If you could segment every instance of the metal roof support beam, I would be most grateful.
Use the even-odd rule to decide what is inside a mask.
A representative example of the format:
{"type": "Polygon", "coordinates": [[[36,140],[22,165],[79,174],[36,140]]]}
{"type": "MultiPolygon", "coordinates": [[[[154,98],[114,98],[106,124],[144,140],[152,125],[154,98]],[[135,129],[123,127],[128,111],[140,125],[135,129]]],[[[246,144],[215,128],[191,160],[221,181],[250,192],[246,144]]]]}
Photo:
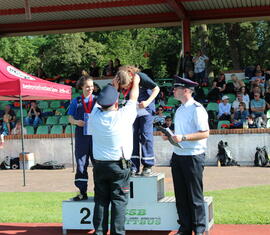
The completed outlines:
{"type": "Polygon", "coordinates": [[[187,17],[186,11],[184,7],[180,2],[176,2],[176,0],[166,0],[168,5],[169,5],[179,18],[181,20],[186,19],[184,18],[188,18],[187,17]]]}
{"type": "Polygon", "coordinates": [[[24,0],[25,10],[26,19],[31,20],[32,17],[31,12],[30,4],[30,0],[24,0]]]}
{"type": "Polygon", "coordinates": [[[182,49],[185,55],[186,52],[190,52],[191,48],[191,43],[190,26],[190,20],[186,18],[182,22],[182,49]]]}

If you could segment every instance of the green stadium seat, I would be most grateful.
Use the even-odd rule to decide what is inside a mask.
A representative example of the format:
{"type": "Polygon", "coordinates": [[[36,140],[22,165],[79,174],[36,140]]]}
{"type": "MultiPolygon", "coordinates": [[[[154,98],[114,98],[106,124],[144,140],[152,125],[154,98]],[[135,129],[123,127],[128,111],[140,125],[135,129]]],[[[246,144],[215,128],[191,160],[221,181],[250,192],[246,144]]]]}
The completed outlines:
{"type": "Polygon", "coordinates": [[[223,125],[228,125],[229,126],[230,125],[230,121],[224,120],[222,120],[218,122],[217,130],[218,129],[226,129],[221,126],[223,125]]]}
{"type": "Polygon", "coordinates": [[[172,96],[170,97],[169,97],[166,105],[170,106],[174,106],[179,104],[179,101],[177,100],[172,96]]]}
{"type": "Polygon", "coordinates": [[[63,125],[67,125],[69,123],[68,119],[68,115],[66,116],[61,116],[59,120],[59,124],[63,125]]]}
{"type": "Polygon", "coordinates": [[[25,126],[26,130],[26,133],[30,135],[33,135],[35,131],[34,132],[34,127],[32,126],[25,126]]]}
{"type": "Polygon", "coordinates": [[[270,110],[268,110],[266,114],[268,120],[269,118],[270,120],[270,110]]]}
{"type": "Polygon", "coordinates": [[[63,132],[63,126],[61,125],[53,125],[50,131],[50,134],[62,134],[63,132]]]}
{"type": "Polygon", "coordinates": [[[60,108],[56,109],[55,115],[61,115],[59,116],[64,115],[66,114],[66,110],[63,108],[60,108]]]}
{"type": "Polygon", "coordinates": [[[80,93],[72,93],[72,98],[75,98],[81,95],[80,93]]]}
{"type": "Polygon", "coordinates": [[[207,105],[206,110],[209,111],[214,111],[218,112],[219,108],[218,103],[213,102],[209,102],[207,105]]]}
{"type": "MultiPolygon", "coordinates": [[[[15,110],[16,116],[17,117],[21,117],[21,113],[19,108],[16,112],[15,110]]],[[[27,115],[27,110],[25,109],[21,110],[23,111],[23,117],[26,117],[27,115]]]]}
{"type": "Polygon", "coordinates": [[[208,87],[204,87],[202,88],[205,96],[207,96],[209,92],[209,88],[208,87]]]}
{"type": "Polygon", "coordinates": [[[51,108],[55,110],[58,108],[60,108],[61,104],[62,103],[58,100],[54,100],[56,101],[52,101],[50,105],[50,109],[51,108]]]}
{"type": "Polygon", "coordinates": [[[46,121],[46,125],[54,125],[58,124],[58,117],[56,116],[49,116],[46,121]]]}
{"type": "Polygon", "coordinates": [[[49,105],[48,101],[41,101],[38,103],[38,107],[43,110],[43,109],[47,109],[49,106],[49,105]]]}
{"type": "Polygon", "coordinates": [[[233,103],[234,100],[235,102],[236,96],[235,94],[228,93],[230,94],[224,94],[229,97],[229,103],[233,103]]]}
{"type": "MultiPolygon", "coordinates": [[[[67,125],[65,129],[65,134],[71,134],[71,125],[67,125]]],[[[74,135],[75,131],[76,126],[74,125],[72,125],[72,132],[74,135]]]]}
{"type": "Polygon", "coordinates": [[[226,84],[227,83],[228,84],[229,83],[233,83],[233,80],[227,80],[226,84]]]}
{"type": "Polygon", "coordinates": [[[268,122],[267,123],[266,128],[270,128],[270,119],[266,121],[268,122]]]}
{"type": "Polygon", "coordinates": [[[47,109],[42,110],[42,113],[49,112],[53,112],[53,109],[49,108],[45,108],[47,109]]]}
{"type": "Polygon", "coordinates": [[[38,126],[36,133],[37,134],[49,134],[49,127],[45,125],[40,125],[42,126],[38,126]]]}

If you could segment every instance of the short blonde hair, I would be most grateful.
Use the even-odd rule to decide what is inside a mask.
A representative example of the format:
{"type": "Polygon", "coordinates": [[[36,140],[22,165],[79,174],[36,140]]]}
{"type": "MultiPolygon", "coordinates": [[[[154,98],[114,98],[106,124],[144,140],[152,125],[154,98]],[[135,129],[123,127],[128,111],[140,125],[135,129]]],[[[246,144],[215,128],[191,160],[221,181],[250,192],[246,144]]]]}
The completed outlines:
{"type": "Polygon", "coordinates": [[[127,66],[122,66],[120,67],[118,73],[117,71],[116,77],[119,79],[120,85],[127,85],[131,83],[133,78],[136,72],[137,73],[141,71],[137,68],[137,67],[129,65],[125,65],[127,66]]]}

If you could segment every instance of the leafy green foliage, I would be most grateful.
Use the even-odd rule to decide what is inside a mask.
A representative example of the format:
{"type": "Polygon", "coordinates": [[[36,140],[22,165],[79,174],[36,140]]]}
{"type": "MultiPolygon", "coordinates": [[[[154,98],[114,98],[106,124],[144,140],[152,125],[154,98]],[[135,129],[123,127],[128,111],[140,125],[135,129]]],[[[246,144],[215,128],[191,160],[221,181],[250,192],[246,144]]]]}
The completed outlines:
{"type": "MultiPolygon", "coordinates": [[[[37,75],[38,70],[43,70],[48,78],[59,74],[65,77],[69,77],[73,74],[79,75],[82,69],[89,70],[91,61],[96,61],[98,66],[102,68],[111,60],[120,59],[121,64],[129,64],[141,66],[145,69],[152,69],[155,78],[166,77],[173,75],[176,71],[181,49],[181,27],[170,27],[166,28],[148,28],[117,31],[46,35],[38,36],[17,37],[3,38],[0,39],[0,56],[15,66],[29,73],[37,75]]],[[[269,57],[270,49],[270,23],[266,21],[202,25],[194,25],[191,27],[192,49],[191,53],[194,55],[198,49],[203,49],[205,53],[210,59],[208,66],[208,71],[214,71],[215,73],[232,69],[243,69],[247,66],[251,65],[260,64],[265,68],[270,66],[270,61],[269,57]]]]}

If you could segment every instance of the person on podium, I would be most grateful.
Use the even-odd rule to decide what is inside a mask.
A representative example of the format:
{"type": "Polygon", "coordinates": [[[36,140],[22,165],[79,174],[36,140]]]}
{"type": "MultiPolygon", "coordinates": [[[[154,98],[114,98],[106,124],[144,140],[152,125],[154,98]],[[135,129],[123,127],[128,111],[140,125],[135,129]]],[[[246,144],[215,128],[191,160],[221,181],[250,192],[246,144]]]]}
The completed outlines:
{"type": "MultiPolygon", "coordinates": [[[[119,95],[117,87],[119,84],[115,82],[114,86],[110,85],[105,86],[100,93],[97,99],[97,104],[101,107],[94,107],[88,121],[93,137],[93,155],[95,162],[93,170],[94,184],[94,199],[95,203],[93,219],[93,223],[95,230],[95,235],[102,235],[107,234],[110,216],[110,235],[125,235],[125,221],[126,207],[128,202],[129,184],[129,180],[131,173],[131,164],[130,159],[132,154],[133,140],[132,127],[137,115],[136,105],[139,94],[139,84],[140,80],[139,76],[135,76],[131,90],[129,99],[123,108],[118,108],[118,99],[119,95]],[[111,214],[109,217],[109,206],[111,203],[111,214]]],[[[126,73],[124,70],[117,73],[126,73]]]]}
{"type": "MultiPolygon", "coordinates": [[[[192,235],[192,231],[194,231],[195,235],[201,235],[204,233],[206,225],[203,190],[203,175],[205,156],[205,152],[207,145],[207,139],[209,135],[208,114],[202,105],[194,100],[192,95],[194,88],[199,84],[188,79],[175,76],[174,91],[174,97],[182,103],[180,107],[177,110],[174,118],[175,128],[175,132],[173,138],[174,142],[179,143],[181,147],[174,146],[171,162],[171,168],[175,193],[177,213],[178,213],[180,227],[177,235],[192,235]]],[[[168,139],[164,135],[163,139],[168,139]]]]}

